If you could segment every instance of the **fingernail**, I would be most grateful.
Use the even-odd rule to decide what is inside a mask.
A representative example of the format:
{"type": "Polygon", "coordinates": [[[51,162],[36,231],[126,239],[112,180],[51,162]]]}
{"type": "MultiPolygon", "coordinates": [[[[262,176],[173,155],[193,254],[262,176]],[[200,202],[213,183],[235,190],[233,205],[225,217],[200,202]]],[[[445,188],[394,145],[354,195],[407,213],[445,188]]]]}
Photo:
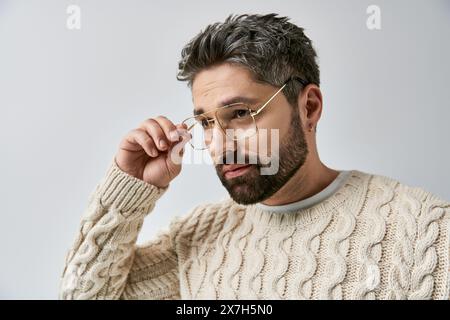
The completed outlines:
{"type": "Polygon", "coordinates": [[[171,131],[169,134],[170,140],[174,142],[179,140],[179,133],[176,131],[171,131]]]}
{"type": "Polygon", "coordinates": [[[159,142],[160,147],[163,148],[167,148],[168,145],[167,144],[162,138],[159,142]]]}

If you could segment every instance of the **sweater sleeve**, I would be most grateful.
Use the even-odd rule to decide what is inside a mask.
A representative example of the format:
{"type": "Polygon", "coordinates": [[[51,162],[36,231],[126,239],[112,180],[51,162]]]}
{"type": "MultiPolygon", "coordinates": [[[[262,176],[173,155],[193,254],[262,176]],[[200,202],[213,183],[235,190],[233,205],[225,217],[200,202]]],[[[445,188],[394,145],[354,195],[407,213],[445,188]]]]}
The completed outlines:
{"type": "Polygon", "coordinates": [[[106,175],[91,194],[74,242],[66,257],[65,266],[61,277],[59,295],[60,299],[110,299],[133,298],[176,298],[178,294],[177,261],[175,251],[172,245],[171,234],[176,232],[175,224],[171,224],[171,230],[160,231],[155,239],[142,246],[137,246],[136,241],[146,215],[152,211],[156,202],[167,189],[154,186],[125,173],[113,161],[106,175]]]}

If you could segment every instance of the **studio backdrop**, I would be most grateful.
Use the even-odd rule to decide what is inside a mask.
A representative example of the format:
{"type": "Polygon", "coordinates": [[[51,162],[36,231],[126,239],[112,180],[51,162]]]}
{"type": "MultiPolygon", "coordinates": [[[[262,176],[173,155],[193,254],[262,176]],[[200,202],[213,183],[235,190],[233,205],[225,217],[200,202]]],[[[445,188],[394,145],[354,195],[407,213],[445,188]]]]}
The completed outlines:
{"type": "MultiPolygon", "coordinates": [[[[419,1],[401,0],[240,1],[48,0],[43,1],[0,0],[0,213],[0,298],[56,299],[66,251],[72,243],[90,194],[105,173],[124,135],[147,118],[163,115],[177,123],[192,114],[191,93],[186,84],[175,80],[181,48],[208,24],[223,20],[231,13],[277,13],[291,18],[292,22],[304,28],[318,53],[323,97],[323,110],[317,133],[318,147],[322,161],[332,168],[340,170],[356,169],[392,177],[408,185],[421,187],[445,199],[450,199],[450,81],[450,0],[419,1]]],[[[185,214],[196,205],[222,199],[227,194],[216,175],[213,165],[184,165],[182,172],[146,220],[138,241],[148,240],[176,216],[185,214]]]]}

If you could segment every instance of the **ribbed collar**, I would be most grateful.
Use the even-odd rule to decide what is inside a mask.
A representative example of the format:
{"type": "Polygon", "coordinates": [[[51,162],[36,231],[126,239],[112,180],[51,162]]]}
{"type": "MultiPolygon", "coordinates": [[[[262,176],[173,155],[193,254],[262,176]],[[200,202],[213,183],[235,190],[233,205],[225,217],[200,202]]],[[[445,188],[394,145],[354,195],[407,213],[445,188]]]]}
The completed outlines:
{"type": "Polygon", "coordinates": [[[337,177],[327,186],[323,190],[309,197],[293,203],[282,205],[272,206],[266,205],[262,203],[257,203],[256,205],[259,209],[267,211],[280,212],[284,213],[289,212],[293,212],[310,207],[326,199],[336,192],[343,184],[347,179],[351,171],[340,171],[337,177]]]}
{"type": "Polygon", "coordinates": [[[275,206],[276,210],[271,210],[271,206],[263,206],[256,204],[246,206],[246,219],[251,219],[258,225],[280,226],[293,225],[305,225],[313,223],[317,220],[325,217],[333,213],[333,211],[347,201],[350,210],[356,209],[360,199],[367,190],[370,175],[357,170],[350,170],[344,175],[345,179],[335,191],[324,200],[311,206],[294,210],[287,210],[283,212],[279,210],[279,206],[275,206]]]}

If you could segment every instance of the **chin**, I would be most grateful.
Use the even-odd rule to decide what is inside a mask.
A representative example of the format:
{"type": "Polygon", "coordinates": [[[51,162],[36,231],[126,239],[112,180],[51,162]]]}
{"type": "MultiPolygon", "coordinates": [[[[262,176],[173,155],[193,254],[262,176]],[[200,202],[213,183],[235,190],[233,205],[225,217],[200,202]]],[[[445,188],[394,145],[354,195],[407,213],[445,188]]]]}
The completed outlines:
{"type": "Polygon", "coordinates": [[[230,188],[233,190],[228,190],[230,196],[235,202],[243,205],[247,205],[254,204],[258,202],[262,201],[259,196],[255,195],[254,192],[251,191],[247,185],[237,185],[230,188]]]}

